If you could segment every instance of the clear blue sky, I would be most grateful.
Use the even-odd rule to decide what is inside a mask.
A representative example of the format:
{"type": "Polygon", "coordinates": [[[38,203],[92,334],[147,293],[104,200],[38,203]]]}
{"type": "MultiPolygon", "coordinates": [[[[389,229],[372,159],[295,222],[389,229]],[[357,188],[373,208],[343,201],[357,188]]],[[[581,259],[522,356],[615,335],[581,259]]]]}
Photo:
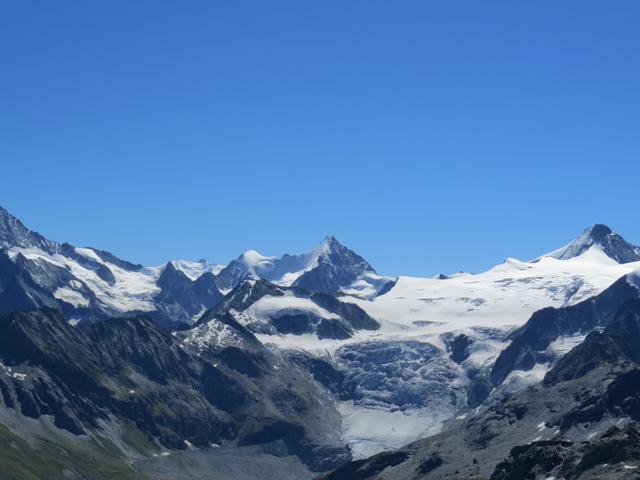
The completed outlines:
{"type": "Polygon", "coordinates": [[[639,201],[640,181],[640,1],[320,1],[25,1],[0,3],[0,203],[48,238],[104,248],[131,260],[153,265],[177,257],[225,262],[252,247],[266,254],[305,251],[330,233],[366,257],[381,273],[430,274],[460,270],[479,271],[511,256],[527,259],[564,244],[592,222],[607,223],[634,243],[640,243],[639,201]]]}

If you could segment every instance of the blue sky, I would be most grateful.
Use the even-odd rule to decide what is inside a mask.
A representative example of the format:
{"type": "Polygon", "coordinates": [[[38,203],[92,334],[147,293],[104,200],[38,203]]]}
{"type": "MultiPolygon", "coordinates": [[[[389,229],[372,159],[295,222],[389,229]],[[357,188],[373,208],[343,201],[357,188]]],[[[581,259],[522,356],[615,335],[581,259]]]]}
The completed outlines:
{"type": "Polygon", "coordinates": [[[48,238],[104,248],[131,260],[153,265],[177,257],[226,262],[250,247],[269,255],[308,250],[330,232],[367,258],[381,273],[430,274],[460,270],[480,271],[508,257],[530,258],[564,244],[592,222],[607,223],[632,242],[640,243],[637,207],[640,188],[640,2],[546,1],[533,2],[422,1],[132,1],[90,2],[9,1],[0,3],[0,165],[3,178],[0,203],[48,238]]]}

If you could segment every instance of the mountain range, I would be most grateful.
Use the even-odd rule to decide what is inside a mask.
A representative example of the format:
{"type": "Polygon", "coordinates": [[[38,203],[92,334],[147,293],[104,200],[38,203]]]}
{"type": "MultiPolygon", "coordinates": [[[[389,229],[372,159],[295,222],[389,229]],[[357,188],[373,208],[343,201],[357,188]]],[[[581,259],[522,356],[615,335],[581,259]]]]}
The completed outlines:
{"type": "Polygon", "coordinates": [[[49,240],[25,227],[20,221],[0,207],[0,273],[5,279],[7,293],[0,303],[0,314],[16,309],[48,307],[57,309],[74,322],[92,322],[115,316],[146,314],[162,325],[170,329],[181,323],[192,324],[208,309],[214,307],[224,295],[244,281],[251,279],[264,279],[282,286],[294,286],[323,293],[336,294],[342,289],[357,289],[364,295],[374,295],[392,280],[378,276],[367,262],[330,236],[309,253],[298,255],[285,255],[281,258],[265,257],[254,251],[246,252],[224,267],[201,261],[174,260],[160,266],[146,267],[120,259],[108,252],[92,248],[82,248],[49,240]]]}
{"type": "Polygon", "coordinates": [[[177,259],[151,268],[118,258],[107,251],[52,241],[29,229],[4,209],[0,209],[0,418],[1,464],[9,466],[13,478],[297,478],[496,478],[631,478],[637,465],[633,460],[639,448],[634,380],[638,371],[640,336],[640,250],[603,225],[593,225],[566,246],[527,262],[511,258],[485,272],[444,275],[433,278],[379,276],[368,262],[330,235],[308,253],[275,258],[249,250],[225,266],[177,259]],[[596,467],[609,476],[596,477],[596,467]]]}

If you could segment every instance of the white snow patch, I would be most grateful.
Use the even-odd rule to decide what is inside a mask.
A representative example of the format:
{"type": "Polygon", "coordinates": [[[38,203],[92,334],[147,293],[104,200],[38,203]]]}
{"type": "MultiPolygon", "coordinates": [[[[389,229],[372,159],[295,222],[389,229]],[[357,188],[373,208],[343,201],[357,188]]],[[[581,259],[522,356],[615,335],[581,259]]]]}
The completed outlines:
{"type": "Polygon", "coordinates": [[[564,355],[576,346],[583,342],[586,337],[586,334],[576,334],[569,336],[563,336],[559,337],[555,340],[549,345],[549,350],[551,351],[560,357],[564,355]]]}
{"type": "Polygon", "coordinates": [[[376,297],[383,288],[390,282],[395,282],[396,278],[383,276],[371,272],[367,272],[354,281],[352,284],[342,289],[341,292],[346,295],[360,298],[370,300],[376,297]]]}
{"type": "Polygon", "coordinates": [[[398,448],[414,440],[439,433],[445,420],[450,417],[449,412],[441,413],[426,409],[407,411],[390,411],[359,406],[349,402],[340,402],[337,406],[343,420],[343,431],[342,438],[345,443],[351,447],[354,458],[358,459],[368,457],[383,450],[398,448]]]}
{"type": "Polygon", "coordinates": [[[548,364],[544,364],[536,363],[532,369],[528,371],[516,370],[509,373],[509,374],[501,386],[501,390],[505,393],[522,390],[528,386],[540,383],[551,366],[548,364]]]}
{"type": "MultiPolygon", "coordinates": [[[[14,247],[10,250],[14,257],[19,253],[23,254],[27,259],[45,261],[68,270],[80,281],[90,289],[104,306],[112,310],[114,314],[127,312],[132,310],[151,311],[155,309],[152,299],[159,291],[156,282],[163,267],[146,267],[136,271],[126,270],[116,265],[102,260],[92,249],[78,248],[76,252],[107,267],[114,274],[115,284],[111,285],[100,277],[95,271],[70,258],[64,256],[58,253],[50,254],[39,249],[14,247]]],[[[65,290],[59,295],[74,295],[65,290]]],[[[75,301],[81,301],[78,296],[74,296],[75,301]]]]}
{"type": "Polygon", "coordinates": [[[0,363],[0,373],[1,373],[7,376],[15,379],[22,382],[26,380],[27,376],[26,374],[14,371],[13,367],[7,366],[5,366],[1,361],[0,363]]]}
{"type": "Polygon", "coordinates": [[[236,330],[221,322],[213,320],[202,325],[190,330],[182,343],[192,346],[199,352],[201,352],[208,347],[215,346],[236,346],[244,344],[244,339],[238,334],[236,330]]]}
{"type": "Polygon", "coordinates": [[[180,259],[171,261],[171,262],[174,267],[182,272],[193,281],[197,279],[205,273],[209,272],[216,276],[224,267],[224,266],[216,264],[210,264],[205,260],[193,261],[180,259]]]}
{"type": "Polygon", "coordinates": [[[59,287],[53,292],[53,296],[58,299],[72,305],[77,308],[83,307],[87,307],[90,302],[86,297],[79,292],[69,287],[59,287]]]}

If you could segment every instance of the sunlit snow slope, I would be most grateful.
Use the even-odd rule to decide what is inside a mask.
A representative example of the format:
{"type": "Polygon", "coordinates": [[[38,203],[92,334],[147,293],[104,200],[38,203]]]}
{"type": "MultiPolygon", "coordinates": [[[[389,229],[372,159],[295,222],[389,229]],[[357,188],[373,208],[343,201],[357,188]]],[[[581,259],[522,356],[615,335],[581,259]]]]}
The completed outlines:
{"type": "MultiPolygon", "coordinates": [[[[360,331],[348,340],[322,340],[310,335],[260,335],[261,341],[287,348],[298,348],[320,355],[328,355],[366,387],[359,388],[354,398],[339,405],[343,418],[344,440],[349,443],[356,457],[368,456],[380,450],[397,447],[417,438],[438,432],[444,421],[467,408],[465,387],[470,383],[469,373],[488,368],[508,342],[507,335],[512,329],[525,323],[534,312],[547,306],[560,307],[574,304],[599,293],[620,277],[640,267],[640,262],[621,264],[610,258],[598,244],[592,245],[578,256],[562,260],[547,255],[528,263],[511,258],[484,273],[462,274],[443,279],[408,277],[399,277],[394,287],[387,293],[369,301],[353,296],[342,296],[341,300],[359,305],[382,326],[377,331],[360,331]],[[451,360],[448,341],[461,333],[472,339],[468,358],[459,364],[451,360]],[[438,353],[421,351],[413,342],[435,346],[438,353]],[[370,342],[379,342],[379,349],[385,354],[373,355],[370,342]],[[405,389],[405,396],[391,395],[405,389]]],[[[518,388],[540,380],[544,372],[524,372],[518,388]]]]}

